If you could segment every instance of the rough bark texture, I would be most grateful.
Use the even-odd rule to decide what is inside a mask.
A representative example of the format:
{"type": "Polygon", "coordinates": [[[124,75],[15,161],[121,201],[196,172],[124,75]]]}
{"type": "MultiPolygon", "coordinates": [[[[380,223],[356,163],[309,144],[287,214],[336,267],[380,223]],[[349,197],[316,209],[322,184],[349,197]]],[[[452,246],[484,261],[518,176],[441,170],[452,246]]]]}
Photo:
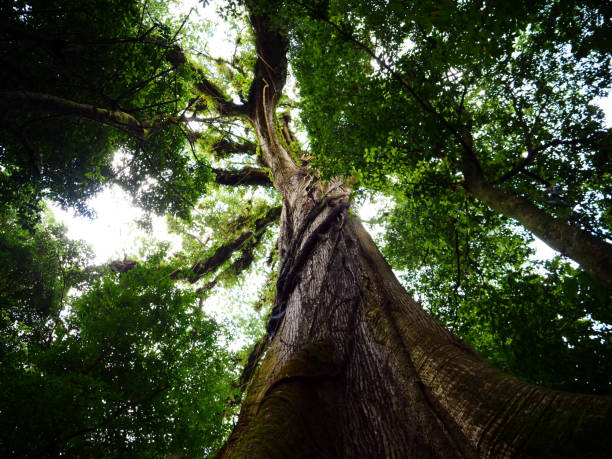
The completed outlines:
{"type": "Polygon", "coordinates": [[[505,457],[604,457],[611,450],[612,402],[611,398],[563,393],[525,384],[486,365],[471,348],[435,322],[403,289],[359,221],[350,213],[349,188],[340,181],[322,182],[313,171],[296,165],[279,140],[274,117],[275,105],[284,81],[284,41],[263,18],[255,17],[251,19],[255,30],[259,60],[250,100],[250,120],[258,136],[264,159],[283,198],[279,241],[280,265],[276,301],[269,325],[269,347],[252,380],[237,425],[218,457],[287,458],[348,457],[352,458],[505,457]]]}
{"type": "Polygon", "coordinates": [[[291,244],[299,247],[296,258],[282,257],[282,266],[295,266],[283,283],[284,301],[284,314],[245,400],[238,424],[220,457],[517,457],[604,457],[610,445],[609,433],[612,405],[609,398],[573,394],[547,390],[523,383],[493,369],[479,359],[471,349],[439,325],[412,300],[400,285],[357,219],[353,219],[346,211],[333,212],[342,204],[326,205],[314,218],[307,212],[284,213],[281,232],[302,235],[300,241],[287,237],[280,254],[292,253],[291,244]],[[301,222],[311,220],[306,231],[295,231],[301,222]],[[335,214],[332,223],[321,228],[327,216],[335,214]]]}

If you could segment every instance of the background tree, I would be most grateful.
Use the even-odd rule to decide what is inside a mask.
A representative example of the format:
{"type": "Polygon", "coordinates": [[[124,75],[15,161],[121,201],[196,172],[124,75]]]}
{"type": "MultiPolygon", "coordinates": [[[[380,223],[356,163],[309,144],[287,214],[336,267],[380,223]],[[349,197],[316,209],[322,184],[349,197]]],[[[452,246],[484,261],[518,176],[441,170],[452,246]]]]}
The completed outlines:
{"type": "Polygon", "coordinates": [[[81,2],[11,1],[1,3],[3,49],[0,74],[2,116],[0,126],[2,137],[2,202],[18,202],[21,218],[34,217],[44,196],[86,213],[85,200],[107,182],[115,180],[129,188],[140,203],[148,209],[188,215],[189,202],[201,193],[204,183],[213,177],[209,168],[180,153],[185,143],[184,130],[176,123],[197,100],[190,101],[188,69],[171,65],[166,57],[173,53],[181,28],[167,19],[164,2],[112,1],[81,2]],[[121,173],[112,167],[113,156],[118,149],[135,153],[121,173]],[[175,190],[172,195],[167,193],[168,186],[175,190]]]}
{"type": "Polygon", "coordinates": [[[145,261],[130,264],[130,269],[122,273],[107,268],[87,268],[88,252],[81,244],[65,239],[62,227],[52,222],[38,224],[32,234],[20,229],[14,216],[5,218],[3,227],[2,318],[1,329],[2,339],[0,375],[3,389],[0,404],[2,419],[1,451],[5,457],[54,457],[58,455],[78,455],[102,457],[164,457],[172,452],[201,456],[217,449],[229,426],[223,420],[227,410],[226,402],[233,394],[229,354],[218,346],[223,333],[217,323],[204,315],[192,291],[181,291],[170,278],[173,267],[164,262],[164,251],[155,247],[145,261]]]}
{"type": "Polygon", "coordinates": [[[610,132],[602,125],[603,115],[594,102],[610,89],[610,50],[604,38],[609,31],[610,6],[604,2],[531,2],[518,8],[496,2],[421,2],[408,6],[395,2],[377,5],[360,2],[329,2],[324,14],[307,3],[302,6],[313,21],[298,21],[294,65],[301,90],[303,114],[313,142],[313,154],[330,174],[355,170],[368,184],[381,188],[392,179],[397,188],[419,168],[430,183],[473,196],[501,214],[514,219],[553,248],[580,264],[599,283],[611,288],[612,247],[609,243],[610,163],[610,132]]]}

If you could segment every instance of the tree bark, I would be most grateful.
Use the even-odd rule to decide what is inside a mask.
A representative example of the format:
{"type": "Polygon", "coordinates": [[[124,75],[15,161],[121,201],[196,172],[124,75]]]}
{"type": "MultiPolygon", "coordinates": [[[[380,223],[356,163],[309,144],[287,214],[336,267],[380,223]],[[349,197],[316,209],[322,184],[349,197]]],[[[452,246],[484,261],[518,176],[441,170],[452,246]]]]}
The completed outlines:
{"type": "Polygon", "coordinates": [[[269,347],[252,380],[235,429],[217,457],[266,458],[388,457],[392,458],[469,457],[604,457],[612,448],[612,398],[572,394],[531,386],[491,368],[467,345],[437,323],[403,289],[364,228],[350,212],[350,189],[340,181],[322,182],[313,170],[296,165],[279,140],[273,114],[284,82],[285,41],[263,17],[252,17],[259,57],[250,100],[250,120],[259,139],[262,155],[283,198],[279,242],[280,264],[276,299],[268,327],[269,347]]]}
{"type": "Polygon", "coordinates": [[[609,398],[552,391],[523,383],[488,366],[468,346],[439,325],[405,292],[359,222],[345,210],[337,211],[343,200],[325,205],[313,219],[310,211],[284,212],[281,233],[301,235],[300,240],[286,236],[281,252],[281,271],[289,276],[279,280],[279,297],[275,308],[284,303],[283,315],[244,402],[238,424],[219,457],[525,457],[604,457],[612,445],[608,433],[611,427],[612,402],[609,398]],[[296,222],[311,221],[305,231],[291,231],[296,222]],[[322,225],[332,215],[331,225],[322,225]]]}
{"type": "Polygon", "coordinates": [[[270,186],[272,185],[268,175],[267,171],[261,169],[250,167],[245,167],[238,170],[226,170],[215,168],[212,169],[216,176],[215,180],[217,184],[224,185],[234,186],[241,185],[249,185],[270,186]]]}

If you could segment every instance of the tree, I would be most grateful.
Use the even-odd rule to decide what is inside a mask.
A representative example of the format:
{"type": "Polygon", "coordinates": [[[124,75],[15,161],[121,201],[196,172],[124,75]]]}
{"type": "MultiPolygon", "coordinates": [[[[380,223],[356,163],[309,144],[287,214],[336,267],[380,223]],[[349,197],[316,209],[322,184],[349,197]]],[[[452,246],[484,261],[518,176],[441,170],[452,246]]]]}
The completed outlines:
{"type": "Polygon", "coordinates": [[[521,8],[478,2],[422,2],[406,7],[397,1],[379,5],[357,2],[329,2],[325,15],[306,4],[303,11],[317,20],[300,22],[295,50],[297,77],[302,84],[305,114],[316,152],[331,173],[353,169],[375,186],[393,177],[400,184],[416,169],[422,169],[422,179],[473,197],[507,217],[512,218],[555,249],[578,263],[598,282],[611,289],[612,247],[609,243],[609,169],[610,131],[603,126],[601,112],[592,102],[605,95],[610,85],[610,51],[603,38],[609,30],[610,7],[602,2],[530,2],[521,8]]]}
{"type": "Polygon", "coordinates": [[[275,129],[275,110],[285,78],[287,42],[271,18],[278,12],[272,9],[250,15],[259,58],[246,110],[258,138],[263,157],[284,202],[279,241],[280,265],[276,299],[269,326],[270,346],[242,406],[240,419],[221,456],[286,457],[298,451],[303,457],[347,455],[366,457],[393,456],[494,456],[519,454],[538,457],[605,453],[600,434],[589,435],[610,423],[609,399],[562,394],[530,386],[492,370],[467,346],[438,325],[405,292],[363,228],[348,212],[351,191],[341,180],[320,181],[316,172],[296,162],[275,129]],[[554,419],[545,415],[548,406],[558,414],[554,419]],[[577,415],[577,402],[589,412],[577,415]]]}
{"type": "Polygon", "coordinates": [[[0,374],[3,390],[0,396],[1,423],[0,450],[5,457],[55,457],[59,455],[107,457],[163,457],[172,453],[200,455],[216,450],[227,433],[228,424],[221,421],[228,412],[227,401],[233,394],[228,353],[219,347],[219,337],[223,332],[216,322],[205,316],[192,292],[180,291],[168,275],[174,268],[166,264],[163,250],[154,246],[147,259],[138,263],[114,262],[111,267],[85,268],[89,251],[81,244],[66,239],[61,226],[43,219],[30,235],[18,226],[14,215],[3,218],[1,247],[4,263],[2,269],[0,374]]]}
{"type": "Polygon", "coordinates": [[[8,1],[1,4],[3,44],[0,105],[2,109],[2,201],[5,205],[19,204],[21,219],[34,218],[40,208],[40,199],[47,198],[87,213],[84,201],[105,184],[113,181],[131,189],[137,201],[147,208],[187,215],[192,201],[212,177],[211,169],[203,164],[190,162],[188,157],[177,153],[184,147],[185,133],[178,123],[187,108],[198,104],[197,100],[189,101],[189,69],[173,67],[166,57],[172,55],[178,32],[173,32],[162,2],[150,2],[145,9],[138,1],[121,2],[100,1],[87,2],[8,1]],[[112,168],[113,156],[118,149],[136,153],[120,173],[112,168]],[[168,195],[165,190],[168,181],[174,189],[174,195],[168,195]]]}
{"type": "MultiPolygon", "coordinates": [[[[351,209],[351,169],[344,170],[345,176],[324,180],[294,140],[287,115],[277,117],[278,109],[291,102],[283,100],[293,14],[296,10],[279,2],[248,3],[246,11],[255,48],[248,58],[246,41],[244,59],[214,60],[173,47],[164,56],[170,68],[189,73],[193,97],[188,97],[184,115],[172,121],[213,124],[208,130],[185,132],[184,138],[195,145],[173,153],[183,165],[191,155],[198,164],[206,158],[194,148],[197,142],[219,158],[226,154],[256,152],[259,168],[252,158],[241,162],[251,168],[217,173],[218,183],[252,183],[250,176],[263,183],[263,166],[282,200],[277,248],[279,265],[274,302],[265,336],[248,361],[242,381],[251,381],[236,425],[219,457],[340,457],[490,457],[519,455],[538,457],[603,457],[610,447],[607,435],[612,417],[612,402],[608,397],[570,394],[529,385],[488,366],[471,347],[442,327],[405,291],[351,209]],[[211,66],[220,70],[213,77],[211,66]]],[[[248,263],[253,244],[279,213],[273,207],[252,219],[239,212],[231,222],[234,229],[186,270],[178,270],[172,276],[192,280],[235,266],[237,272],[248,263]]],[[[130,120],[130,139],[139,139],[133,153],[137,159],[168,125],[150,135],[147,119],[130,120]]],[[[172,174],[160,174],[161,186],[178,197],[182,196],[172,174]]],[[[127,112],[116,114],[103,113],[103,121],[116,124],[127,112]]],[[[74,109],[67,114],[80,119],[91,112],[69,104],[74,109]]],[[[59,110],[54,98],[51,105],[39,103],[38,111],[59,110]]],[[[147,170],[154,170],[164,158],[154,157],[147,170]]]]}

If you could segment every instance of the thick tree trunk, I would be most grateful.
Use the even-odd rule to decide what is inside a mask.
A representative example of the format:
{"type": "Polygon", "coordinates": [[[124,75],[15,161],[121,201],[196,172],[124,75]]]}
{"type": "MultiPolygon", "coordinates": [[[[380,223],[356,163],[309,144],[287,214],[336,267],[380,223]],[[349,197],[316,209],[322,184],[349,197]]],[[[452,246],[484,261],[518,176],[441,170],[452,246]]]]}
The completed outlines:
{"type": "Polygon", "coordinates": [[[259,59],[249,101],[249,118],[257,134],[263,157],[283,198],[279,242],[280,265],[276,300],[268,328],[270,345],[252,380],[236,426],[218,457],[257,458],[315,458],[338,457],[364,458],[493,457],[605,457],[612,448],[612,398],[556,392],[523,383],[488,366],[468,346],[438,324],[403,289],[358,219],[350,213],[350,190],[341,182],[322,182],[314,172],[295,163],[278,139],[274,113],[284,80],[285,42],[263,17],[252,17],[259,59]]]}
{"type": "Polygon", "coordinates": [[[283,213],[280,271],[276,312],[285,311],[264,359],[250,387],[237,426],[219,457],[496,457],[604,457],[612,446],[610,438],[612,402],[609,398],[563,393],[525,384],[488,366],[465,344],[441,327],[405,292],[357,219],[351,217],[345,208],[346,197],[338,193],[321,208],[306,205],[312,197],[295,198],[296,206],[283,213]]]}

